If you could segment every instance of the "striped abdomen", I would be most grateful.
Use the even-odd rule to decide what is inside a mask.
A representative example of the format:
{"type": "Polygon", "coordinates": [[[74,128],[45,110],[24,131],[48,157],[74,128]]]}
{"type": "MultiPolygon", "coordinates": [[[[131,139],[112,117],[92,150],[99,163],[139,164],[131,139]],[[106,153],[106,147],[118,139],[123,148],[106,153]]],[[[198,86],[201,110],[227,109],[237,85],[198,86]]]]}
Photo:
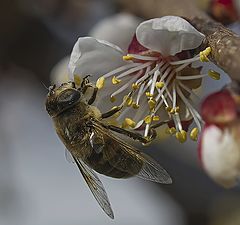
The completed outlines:
{"type": "Polygon", "coordinates": [[[105,143],[104,147],[101,152],[97,153],[97,152],[93,150],[89,157],[85,159],[87,164],[92,168],[99,173],[104,174],[104,175],[116,178],[125,178],[133,176],[137,174],[138,174],[142,167],[142,162],[133,155],[126,152],[122,149],[123,147],[116,141],[110,138],[105,138],[105,143]]]}

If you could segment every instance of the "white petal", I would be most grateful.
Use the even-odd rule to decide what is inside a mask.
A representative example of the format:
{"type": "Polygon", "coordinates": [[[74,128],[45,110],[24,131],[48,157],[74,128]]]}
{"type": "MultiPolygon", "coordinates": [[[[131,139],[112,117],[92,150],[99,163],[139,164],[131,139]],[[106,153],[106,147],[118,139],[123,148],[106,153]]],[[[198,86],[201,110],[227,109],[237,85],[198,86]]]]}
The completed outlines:
{"type": "Polygon", "coordinates": [[[164,16],[166,17],[157,18],[146,21],[142,23],[137,27],[136,34],[138,40],[140,44],[147,48],[151,50],[160,52],[164,56],[174,55],[179,52],[186,50],[197,48],[202,42],[205,36],[194,28],[189,22],[180,17],[174,16],[164,16]]]}
{"type": "Polygon", "coordinates": [[[70,59],[69,65],[70,75],[72,80],[73,75],[78,75],[82,77],[89,74],[93,76],[93,80],[97,80],[101,76],[106,73],[116,68],[126,64],[126,62],[122,60],[123,53],[119,47],[106,41],[98,40],[94,38],[90,37],[82,37],[84,38],[79,38],[73,48],[70,59]]]}
{"type": "Polygon", "coordinates": [[[223,131],[217,127],[212,124],[203,131],[201,151],[202,151],[202,160],[204,168],[209,175],[213,179],[218,183],[223,186],[227,188],[236,185],[238,179],[240,175],[240,151],[239,144],[236,139],[233,135],[230,130],[226,129],[223,131]]]}

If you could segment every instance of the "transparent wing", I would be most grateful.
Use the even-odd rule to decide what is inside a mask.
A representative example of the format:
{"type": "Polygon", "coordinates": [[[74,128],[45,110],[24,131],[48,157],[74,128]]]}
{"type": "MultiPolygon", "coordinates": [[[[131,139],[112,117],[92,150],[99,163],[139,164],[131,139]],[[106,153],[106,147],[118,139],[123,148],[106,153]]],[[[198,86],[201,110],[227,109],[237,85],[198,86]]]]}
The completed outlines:
{"type": "Polygon", "coordinates": [[[160,183],[171,184],[172,182],[172,180],[170,176],[165,169],[161,167],[158,163],[147,155],[143,153],[141,153],[141,157],[145,158],[143,159],[144,163],[143,166],[140,171],[136,176],[140,178],[155,182],[160,183]]]}
{"type": "Polygon", "coordinates": [[[75,161],[72,156],[72,154],[67,150],[69,149],[65,148],[65,156],[66,160],[70,163],[75,163],[75,161]]]}
{"type": "Polygon", "coordinates": [[[97,201],[98,203],[104,211],[110,218],[114,219],[114,215],[106,192],[102,183],[94,171],[81,161],[78,159],[74,158],[75,161],[81,173],[90,189],[93,195],[97,201]]]}
{"type": "MultiPolygon", "coordinates": [[[[133,171],[133,175],[135,175],[140,178],[147,180],[153,181],[153,182],[169,184],[173,182],[171,178],[165,169],[161,167],[158,163],[149,156],[141,152],[137,149],[123,141],[123,140],[119,138],[111,132],[110,132],[98,121],[93,121],[93,126],[96,132],[100,133],[98,134],[104,135],[113,140],[117,142],[116,144],[120,145],[122,147],[120,149],[130,155],[137,160],[142,163],[142,166],[140,170],[137,175],[135,174],[134,173],[134,169],[133,171]]],[[[121,171],[122,168],[128,168],[132,165],[129,166],[126,159],[125,162],[123,161],[117,165],[121,171]]],[[[129,173],[131,173],[131,170],[128,170],[129,173]]]]}

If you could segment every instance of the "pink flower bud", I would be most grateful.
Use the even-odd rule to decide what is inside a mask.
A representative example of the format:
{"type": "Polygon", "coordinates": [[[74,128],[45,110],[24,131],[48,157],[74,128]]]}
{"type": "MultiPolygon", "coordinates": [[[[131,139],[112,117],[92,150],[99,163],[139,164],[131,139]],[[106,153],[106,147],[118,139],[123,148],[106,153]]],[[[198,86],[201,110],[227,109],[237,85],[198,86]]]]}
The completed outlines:
{"type": "Polygon", "coordinates": [[[213,124],[218,125],[220,126],[228,123],[234,121],[237,117],[237,106],[231,94],[228,90],[224,90],[212,94],[207,97],[203,102],[201,108],[201,114],[204,121],[208,124],[213,124]]]}

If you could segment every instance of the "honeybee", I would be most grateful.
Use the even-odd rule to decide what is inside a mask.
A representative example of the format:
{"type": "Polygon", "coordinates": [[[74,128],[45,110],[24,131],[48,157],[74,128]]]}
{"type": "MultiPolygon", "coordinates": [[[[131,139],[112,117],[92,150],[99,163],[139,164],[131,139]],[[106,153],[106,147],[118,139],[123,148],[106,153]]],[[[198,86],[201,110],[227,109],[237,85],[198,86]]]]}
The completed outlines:
{"type": "Polygon", "coordinates": [[[114,215],[107,195],[103,185],[95,172],[111,177],[118,178],[126,178],[134,176],[155,182],[168,184],[172,182],[171,178],[165,170],[156,162],[151,158],[138,150],[121,139],[117,134],[117,132],[146,144],[149,140],[143,137],[138,133],[127,130],[108,124],[104,119],[113,115],[121,109],[123,105],[116,107],[105,113],[101,113],[98,108],[92,105],[96,97],[98,89],[85,77],[79,88],[76,87],[74,82],[63,83],[60,87],[51,86],[46,100],[46,109],[53,121],[57,133],[59,137],[68,150],[95,198],[100,206],[109,217],[113,219],[114,215]],[[87,99],[86,92],[90,87],[93,91],[92,96],[87,99]]]}

